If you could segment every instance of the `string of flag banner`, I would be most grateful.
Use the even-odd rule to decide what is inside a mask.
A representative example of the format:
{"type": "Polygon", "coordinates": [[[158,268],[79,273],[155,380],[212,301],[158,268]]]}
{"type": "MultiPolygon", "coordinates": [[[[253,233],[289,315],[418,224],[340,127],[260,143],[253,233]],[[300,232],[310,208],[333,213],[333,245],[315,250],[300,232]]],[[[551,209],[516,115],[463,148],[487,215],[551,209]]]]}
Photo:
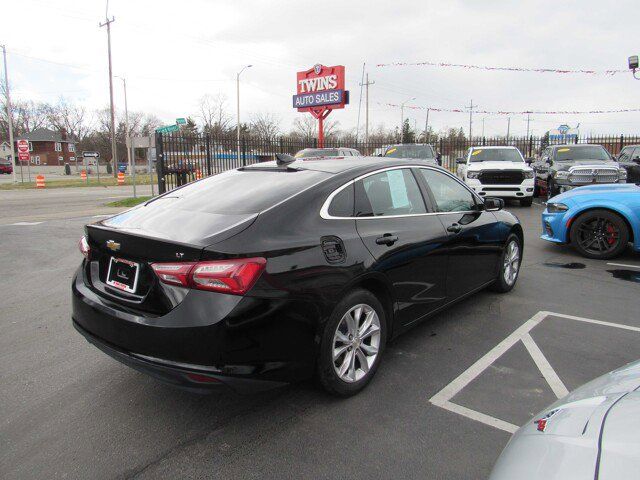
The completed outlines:
{"type": "Polygon", "coordinates": [[[542,68],[511,67],[495,66],[475,65],[451,63],[439,62],[424,61],[420,62],[397,62],[376,64],[377,67],[421,66],[428,66],[448,68],[461,68],[471,70],[498,71],[519,72],[549,73],[560,74],[576,74],[599,75],[611,76],[630,72],[630,70],[618,69],[599,70],[595,69],[564,69],[542,68]]]}
{"type": "MultiPolygon", "coordinates": [[[[473,112],[477,114],[498,115],[525,115],[529,114],[538,115],[573,115],[596,114],[626,113],[631,112],[640,112],[640,108],[634,109],[601,110],[581,111],[538,111],[534,110],[524,111],[498,111],[474,110],[473,112]]],[[[468,109],[453,108],[449,109],[445,108],[439,108],[418,106],[404,105],[403,108],[417,110],[428,110],[436,112],[459,113],[469,113],[468,109]]],[[[402,106],[398,104],[386,103],[382,103],[378,102],[378,105],[394,108],[401,108],[402,106]]]]}

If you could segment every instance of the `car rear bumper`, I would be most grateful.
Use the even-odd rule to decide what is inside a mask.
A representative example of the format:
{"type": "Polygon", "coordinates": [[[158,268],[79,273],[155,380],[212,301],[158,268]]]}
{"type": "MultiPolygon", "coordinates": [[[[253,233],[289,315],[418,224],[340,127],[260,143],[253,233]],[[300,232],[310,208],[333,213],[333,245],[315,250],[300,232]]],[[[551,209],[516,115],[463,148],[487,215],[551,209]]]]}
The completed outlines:
{"type": "Polygon", "coordinates": [[[479,180],[471,179],[467,179],[466,184],[481,196],[508,198],[521,198],[532,197],[534,193],[534,179],[526,179],[521,184],[507,185],[496,185],[482,184],[479,180]]]}
{"type": "Polygon", "coordinates": [[[258,390],[308,378],[314,373],[317,348],[316,339],[322,310],[312,303],[298,300],[269,299],[233,296],[200,291],[189,291],[182,302],[165,315],[157,316],[147,315],[116,303],[99,295],[85,284],[81,267],[72,282],[72,318],[74,326],[92,343],[109,355],[125,364],[172,384],[198,390],[218,387],[222,384],[241,391],[258,390]],[[203,378],[199,381],[192,373],[211,376],[213,380],[203,378]],[[256,385],[250,388],[249,383],[256,381],[256,385]]]}
{"type": "Polygon", "coordinates": [[[286,382],[269,381],[223,375],[218,368],[199,365],[171,362],[164,360],[145,356],[125,351],[93,335],[83,328],[73,318],[72,322],[75,329],[90,343],[116,360],[134,369],[151,376],[165,383],[196,393],[207,393],[211,391],[226,387],[240,393],[252,393],[272,389],[286,384],[286,382]]]}

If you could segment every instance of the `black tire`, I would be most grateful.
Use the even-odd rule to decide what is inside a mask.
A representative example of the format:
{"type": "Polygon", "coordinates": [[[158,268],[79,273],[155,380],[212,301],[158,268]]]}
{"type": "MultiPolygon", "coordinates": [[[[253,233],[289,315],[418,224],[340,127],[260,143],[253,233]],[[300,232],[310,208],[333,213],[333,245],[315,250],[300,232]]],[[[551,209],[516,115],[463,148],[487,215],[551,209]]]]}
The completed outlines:
{"type": "Polygon", "coordinates": [[[511,291],[514,287],[517,281],[522,260],[522,251],[523,253],[522,243],[519,237],[512,233],[508,237],[500,259],[498,271],[499,271],[497,279],[490,287],[491,290],[500,293],[505,293],[511,291]],[[505,262],[506,258],[510,251],[509,248],[512,243],[516,243],[518,250],[518,255],[517,268],[515,274],[515,276],[512,281],[507,281],[505,273],[506,267],[505,262]]]}
{"type": "Polygon", "coordinates": [[[611,259],[621,254],[626,248],[630,238],[628,226],[621,216],[608,210],[599,209],[586,212],[574,220],[569,233],[572,246],[584,257],[595,259],[611,259]]]}
{"type": "Polygon", "coordinates": [[[525,197],[527,198],[520,199],[520,206],[525,207],[531,207],[533,202],[533,197],[525,197]]]}
{"type": "MultiPolygon", "coordinates": [[[[318,365],[318,377],[321,384],[329,393],[339,396],[346,397],[354,395],[361,391],[371,381],[379,366],[385,348],[387,331],[387,324],[385,312],[383,306],[371,292],[363,289],[357,289],[350,292],[338,303],[329,319],[325,324],[320,346],[318,365]],[[360,305],[365,305],[374,310],[379,321],[379,332],[377,354],[367,372],[359,379],[352,381],[344,381],[335,369],[339,368],[337,364],[347,359],[341,355],[334,360],[334,338],[344,316],[353,308],[360,305]]],[[[362,371],[362,365],[355,351],[351,354],[355,357],[362,371]]],[[[361,342],[364,346],[365,339],[361,342]]]]}

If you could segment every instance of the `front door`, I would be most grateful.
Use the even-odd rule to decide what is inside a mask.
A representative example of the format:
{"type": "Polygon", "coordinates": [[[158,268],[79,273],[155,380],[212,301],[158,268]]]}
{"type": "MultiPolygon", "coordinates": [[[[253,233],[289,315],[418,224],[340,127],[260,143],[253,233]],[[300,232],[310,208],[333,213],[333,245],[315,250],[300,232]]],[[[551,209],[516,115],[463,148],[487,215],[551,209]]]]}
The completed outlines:
{"type": "Polygon", "coordinates": [[[495,279],[498,273],[499,258],[502,250],[500,225],[493,214],[482,209],[482,205],[472,192],[454,177],[441,171],[421,168],[419,171],[427,186],[443,227],[447,234],[446,248],[448,255],[446,290],[448,300],[453,300],[495,279]]]}
{"type": "Polygon", "coordinates": [[[375,260],[373,268],[385,274],[392,284],[396,311],[396,319],[400,326],[417,320],[444,303],[446,298],[446,277],[447,259],[443,245],[447,237],[441,223],[436,216],[428,214],[426,205],[416,179],[410,168],[394,168],[370,175],[356,182],[355,186],[356,208],[356,227],[365,245],[375,260]]]}

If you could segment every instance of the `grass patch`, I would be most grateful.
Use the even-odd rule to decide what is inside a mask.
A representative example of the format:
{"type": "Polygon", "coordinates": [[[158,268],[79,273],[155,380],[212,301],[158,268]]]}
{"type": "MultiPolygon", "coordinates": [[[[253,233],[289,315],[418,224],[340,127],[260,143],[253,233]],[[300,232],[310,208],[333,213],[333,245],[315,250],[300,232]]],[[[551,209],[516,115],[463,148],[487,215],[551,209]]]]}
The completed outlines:
{"type": "Polygon", "coordinates": [[[104,205],[110,207],[132,207],[145,202],[149,200],[154,197],[148,196],[140,196],[136,197],[131,197],[111,202],[104,205]]]}
{"type": "MultiPolygon", "coordinates": [[[[117,179],[111,176],[101,176],[99,182],[96,176],[91,176],[88,182],[78,177],[73,177],[62,179],[48,180],[45,174],[45,188],[95,187],[117,186],[117,179]]],[[[36,188],[35,180],[35,176],[32,175],[33,182],[27,182],[14,184],[10,183],[6,183],[0,184],[0,190],[9,190],[32,189],[36,188]]],[[[136,174],[136,185],[147,185],[154,184],[158,181],[155,176],[151,176],[147,174],[136,174]]],[[[131,176],[125,176],[125,185],[133,185],[131,176]]]]}

